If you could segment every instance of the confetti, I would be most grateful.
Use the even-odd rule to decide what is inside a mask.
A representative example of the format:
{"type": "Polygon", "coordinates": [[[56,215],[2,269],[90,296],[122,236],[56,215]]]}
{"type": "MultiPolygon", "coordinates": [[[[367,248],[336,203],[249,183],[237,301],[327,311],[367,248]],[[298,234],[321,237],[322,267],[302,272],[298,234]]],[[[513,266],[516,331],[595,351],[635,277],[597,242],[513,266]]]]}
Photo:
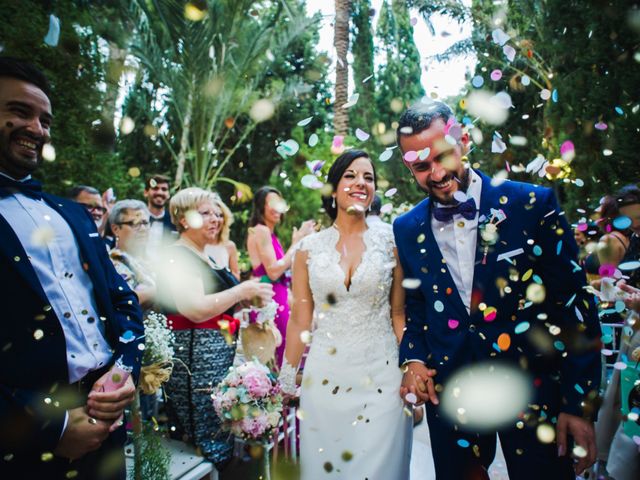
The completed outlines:
{"type": "Polygon", "coordinates": [[[498,69],[496,69],[492,71],[490,75],[491,80],[495,81],[499,81],[502,77],[502,71],[498,69]]]}
{"type": "Polygon", "coordinates": [[[56,47],[59,43],[60,31],[60,22],[59,18],[52,14],[49,17],[49,28],[47,33],[44,39],[45,44],[52,47],[56,47]]]}
{"type": "Polygon", "coordinates": [[[516,51],[513,47],[509,45],[505,45],[503,48],[503,52],[504,54],[507,58],[509,62],[513,62],[514,58],[515,60],[516,51]]]}
{"type": "Polygon", "coordinates": [[[434,309],[438,312],[440,313],[444,311],[444,305],[442,301],[438,300],[437,299],[434,303],[434,309]]]}
{"type": "Polygon", "coordinates": [[[500,350],[504,351],[508,350],[511,344],[511,339],[510,335],[506,333],[502,333],[498,338],[497,340],[497,344],[500,349],[500,350]]]}
{"type": "Polygon", "coordinates": [[[119,129],[121,134],[126,136],[130,134],[134,129],[135,128],[135,124],[134,120],[127,116],[124,116],[121,121],[119,129]]]}
{"type": "Polygon", "coordinates": [[[404,278],[402,282],[402,287],[406,289],[410,289],[410,290],[419,288],[421,284],[421,280],[420,279],[412,278],[404,278]]]}
{"type": "Polygon", "coordinates": [[[51,162],[55,161],[56,157],[56,152],[54,146],[49,143],[47,143],[43,145],[42,152],[42,158],[46,161],[51,162]]]}
{"type": "Polygon", "coordinates": [[[415,161],[418,157],[418,155],[416,151],[407,151],[404,155],[403,157],[406,162],[411,162],[415,161]]]}
{"type": "Polygon", "coordinates": [[[318,135],[314,133],[309,137],[308,144],[311,147],[315,147],[318,143],[319,139],[318,135]]]}
{"type": "Polygon", "coordinates": [[[297,124],[298,126],[302,126],[303,127],[307,125],[312,121],[313,117],[314,116],[311,116],[299,121],[297,124]]]}
{"type": "Polygon", "coordinates": [[[487,307],[483,312],[483,316],[485,321],[489,322],[494,321],[497,315],[497,309],[494,307],[487,307]]]}
{"type": "Polygon", "coordinates": [[[492,31],[492,38],[493,42],[500,46],[504,45],[512,38],[501,29],[497,28],[492,31]]]}
{"type": "Polygon", "coordinates": [[[555,439],[555,430],[550,424],[544,423],[539,425],[536,429],[536,435],[538,439],[541,443],[547,444],[552,443],[555,439]]]}
{"type": "Polygon", "coordinates": [[[358,128],[357,128],[355,132],[355,135],[357,139],[361,141],[365,141],[369,139],[370,138],[370,134],[358,128]]]}
{"type": "Polygon", "coordinates": [[[200,8],[191,1],[185,5],[184,10],[184,15],[187,19],[195,22],[203,20],[206,15],[206,10],[200,8]]]}
{"type": "Polygon", "coordinates": [[[545,101],[550,99],[551,97],[551,91],[547,89],[542,89],[540,92],[540,98],[545,101]]]}
{"type": "Polygon", "coordinates": [[[385,162],[389,160],[392,156],[393,154],[393,150],[391,149],[385,149],[387,150],[383,151],[379,158],[379,159],[381,162],[385,162]]]}
{"type": "Polygon", "coordinates": [[[563,142],[560,148],[560,153],[563,160],[567,162],[571,162],[575,156],[575,148],[574,143],[568,140],[563,142]]]}
{"type": "Polygon", "coordinates": [[[391,188],[384,193],[384,195],[386,198],[390,198],[396,194],[398,190],[397,188],[391,188]]]}
{"type": "Polygon", "coordinates": [[[596,129],[600,131],[603,131],[607,130],[608,126],[606,123],[602,122],[598,122],[594,125],[595,129],[596,129]]]}
{"type": "Polygon", "coordinates": [[[482,76],[476,75],[478,76],[474,76],[471,82],[473,87],[477,88],[481,88],[484,84],[484,80],[482,76]]]}
{"type": "Polygon", "coordinates": [[[270,119],[273,115],[275,111],[275,107],[274,103],[270,100],[266,99],[260,99],[253,103],[249,112],[249,115],[252,120],[257,123],[260,123],[270,119]]]}
{"type": "Polygon", "coordinates": [[[444,386],[440,404],[441,410],[450,420],[458,424],[464,423],[466,429],[471,429],[475,431],[493,430],[516,421],[519,414],[525,409],[532,396],[532,381],[526,374],[517,367],[493,362],[483,362],[473,364],[456,370],[449,378],[444,386]]]}
{"type": "Polygon", "coordinates": [[[448,327],[451,329],[455,329],[458,327],[459,323],[459,321],[454,319],[449,319],[448,322],[448,327]]]}
{"type": "Polygon", "coordinates": [[[625,216],[618,216],[620,217],[616,217],[613,221],[612,224],[616,229],[621,230],[625,230],[629,228],[632,224],[632,220],[629,217],[625,216]]]}
{"type": "Polygon", "coordinates": [[[357,103],[359,98],[359,94],[358,93],[354,93],[348,100],[347,103],[343,104],[342,107],[343,108],[349,108],[353,106],[357,103]]]}
{"type": "Polygon", "coordinates": [[[463,448],[467,448],[471,445],[470,444],[467,440],[463,439],[459,439],[457,442],[458,445],[463,448]]]}
{"type": "Polygon", "coordinates": [[[529,322],[524,321],[522,322],[521,322],[517,325],[516,326],[514,330],[516,334],[521,334],[527,331],[530,327],[530,326],[529,322]]]}

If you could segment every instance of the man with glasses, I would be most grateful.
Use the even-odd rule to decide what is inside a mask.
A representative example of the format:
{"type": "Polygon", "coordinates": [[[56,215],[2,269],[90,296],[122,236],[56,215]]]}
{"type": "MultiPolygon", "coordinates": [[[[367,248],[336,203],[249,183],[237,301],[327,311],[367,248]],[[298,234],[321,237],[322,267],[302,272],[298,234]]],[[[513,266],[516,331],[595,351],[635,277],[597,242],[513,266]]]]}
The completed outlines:
{"type": "Polygon", "coordinates": [[[88,210],[92,217],[101,236],[104,236],[107,217],[107,209],[104,204],[101,194],[96,188],[84,185],[77,185],[72,188],[69,193],[69,198],[74,201],[82,205],[88,210]]]}

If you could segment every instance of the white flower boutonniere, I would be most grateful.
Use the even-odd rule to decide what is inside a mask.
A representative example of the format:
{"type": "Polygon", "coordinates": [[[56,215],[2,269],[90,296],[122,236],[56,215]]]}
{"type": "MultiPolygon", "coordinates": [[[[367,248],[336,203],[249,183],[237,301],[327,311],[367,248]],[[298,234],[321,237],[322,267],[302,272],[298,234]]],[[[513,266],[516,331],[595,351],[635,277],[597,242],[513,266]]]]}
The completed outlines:
{"type": "Polygon", "coordinates": [[[478,227],[480,235],[481,244],[483,248],[483,254],[482,265],[486,264],[486,258],[490,247],[496,244],[499,238],[498,229],[498,225],[507,218],[506,215],[502,209],[498,210],[491,208],[489,216],[482,219],[481,218],[478,227]]]}

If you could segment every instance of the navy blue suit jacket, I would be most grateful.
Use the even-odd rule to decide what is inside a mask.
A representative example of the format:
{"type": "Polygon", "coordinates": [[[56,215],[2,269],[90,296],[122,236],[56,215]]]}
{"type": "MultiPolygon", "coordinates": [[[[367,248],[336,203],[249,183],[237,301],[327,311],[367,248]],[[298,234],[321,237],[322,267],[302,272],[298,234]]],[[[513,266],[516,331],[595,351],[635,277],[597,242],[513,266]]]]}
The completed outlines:
{"type": "MultiPolygon", "coordinates": [[[[48,301],[36,274],[18,238],[4,217],[0,214],[0,267],[2,282],[0,296],[0,456],[19,462],[21,452],[29,457],[44,452],[52,452],[59,441],[65,417],[65,406],[75,401],[68,398],[70,394],[65,339],[60,322],[48,301]],[[34,336],[35,330],[40,330],[45,334],[37,340],[34,336]]],[[[104,322],[106,339],[113,350],[112,362],[122,356],[126,365],[134,366],[134,376],[138,376],[142,351],[139,346],[143,341],[142,313],[137,298],[114,268],[92,219],[84,207],[71,201],[44,193],[43,199],[66,220],[74,234],[79,246],[81,259],[92,281],[99,315],[104,322]],[[121,336],[129,330],[134,338],[132,342],[121,341],[121,336]]]]}
{"type": "Polygon", "coordinates": [[[437,371],[436,381],[440,384],[459,367],[490,358],[501,359],[516,364],[526,361],[528,369],[535,377],[542,380],[543,400],[552,402],[554,410],[579,415],[583,414],[582,402],[589,393],[598,390],[601,372],[599,345],[599,323],[593,299],[583,288],[586,283],[585,274],[576,262],[577,248],[572,232],[550,189],[524,183],[508,181],[493,187],[490,178],[477,171],[482,180],[479,218],[490,218],[490,209],[502,209],[507,218],[497,227],[499,239],[494,245],[484,245],[478,232],[471,310],[468,314],[440,251],[431,228],[431,200],[426,199],[394,222],[394,231],[398,252],[405,278],[415,278],[421,281],[419,288],[406,290],[406,330],[400,346],[400,363],[418,358],[437,371]],[[541,282],[546,293],[543,303],[532,303],[526,297],[527,286],[536,281],[541,282]],[[496,343],[501,333],[510,334],[511,346],[503,352],[496,343]],[[561,328],[559,335],[554,336],[548,331],[551,324],[561,328]],[[491,306],[496,310],[495,319],[483,315],[492,311],[491,306]],[[457,328],[450,328],[449,319],[459,321],[457,328]],[[523,333],[515,333],[525,327],[527,321],[531,327],[523,333]],[[485,247],[489,249],[483,265],[485,247]],[[497,259],[502,254],[509,259],[497,259]]]}

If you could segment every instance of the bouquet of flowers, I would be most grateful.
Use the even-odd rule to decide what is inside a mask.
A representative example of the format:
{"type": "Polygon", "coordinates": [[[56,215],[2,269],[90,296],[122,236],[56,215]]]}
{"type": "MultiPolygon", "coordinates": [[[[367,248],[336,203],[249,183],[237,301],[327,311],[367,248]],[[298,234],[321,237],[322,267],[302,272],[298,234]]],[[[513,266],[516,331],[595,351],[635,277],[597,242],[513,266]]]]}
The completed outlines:
{"type": "Polygon", "coordinates": [[[144,320],[145,334],[145,347],[142,360],[142,366],[140,378],[140,387],[145,394],[152,394],[156,392],[162,383],[166,382],[169,378],[171,374],[173,365],[172,361],[174,354],[173,346],[175,339],[174,333],[167,325],[167,320],[164,315],[150,311],[146,316],[144,320]]]}
{"type": "Polygon", "coordinates": [[[232,367],[227,375],[215,389],[212,395],[214,409],[221,420],[223,429],[242,439],[262,443],[266,443],[277,430],[282,416],[282,396],[280,387],[274,374],[265,366],[255,361],[249,361],[237,367],[232,367]]]}

